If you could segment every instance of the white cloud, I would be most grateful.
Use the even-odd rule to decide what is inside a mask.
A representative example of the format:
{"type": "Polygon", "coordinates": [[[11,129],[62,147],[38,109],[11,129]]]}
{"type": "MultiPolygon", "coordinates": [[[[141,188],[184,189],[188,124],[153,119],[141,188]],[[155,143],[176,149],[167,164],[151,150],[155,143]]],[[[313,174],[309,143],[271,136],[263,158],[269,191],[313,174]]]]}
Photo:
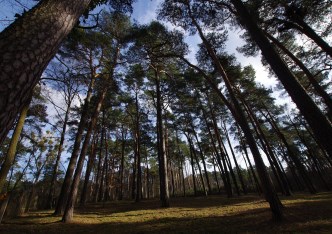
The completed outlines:
{"type": "Polygon", "coordinates": [[[132,17],[140,23],[142,24],[146,24],[152,21],[152,20],[156,20],[157,16],[157,15],[156,11],[159,5],[162,1],[163,0],[156,0],[152,1],[138,1],[134,3],[133,7],[134,11],[132,17]]]}

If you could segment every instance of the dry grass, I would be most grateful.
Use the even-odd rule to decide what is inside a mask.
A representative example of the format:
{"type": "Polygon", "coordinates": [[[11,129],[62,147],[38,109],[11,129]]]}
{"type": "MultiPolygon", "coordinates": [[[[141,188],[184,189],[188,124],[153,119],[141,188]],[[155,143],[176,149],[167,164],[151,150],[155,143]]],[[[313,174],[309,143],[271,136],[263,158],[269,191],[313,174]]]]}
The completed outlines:
{"type": "Polygon", "coordinates": [[[160,208],[158,200],[143,201],[139,203],[135,203],[127,201],[113,202],[105,204],[91,205],[84,209],[75,209],[75,222],[68,224],[60,223],[60,217],[53,217],[51,211],[32,212],[23,217],[5,220],[0,226],[0,233],[61,233],[93,233],[97,234],[108,233],[332,233],[332,193],[321,193],[316,195],[300,194],[289,198],[283,197],[282,201],[284,205],[285,220],[281,223],[274,223],[271,219],[271,214],[268,208],[268,204],[258,196],[246,196],[229,199],[219,196],[179,198],[172,198],[171,203],[172,207],[167,209],[160,208]]]}

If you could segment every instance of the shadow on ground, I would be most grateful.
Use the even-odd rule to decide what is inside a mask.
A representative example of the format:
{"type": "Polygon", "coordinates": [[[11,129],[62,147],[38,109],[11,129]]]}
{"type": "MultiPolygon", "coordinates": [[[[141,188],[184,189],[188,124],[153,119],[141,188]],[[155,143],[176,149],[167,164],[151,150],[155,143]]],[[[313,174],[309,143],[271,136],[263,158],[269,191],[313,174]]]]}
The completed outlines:
{"type": "Polygon", "coordinates": [[[74,223],[66,224],[59,222],[60,218],[52,216],[47,212],[32,213],[25,217],[5,220],[4,224],[0,225],[0,233],[70,233],[94,233],[98,234],[107,233],[295,233],[332,233],[332,193],[324,193],[317,195],[299,195],[289,198],[282,198],[284,205],[285,220],[281,223],[276,223],[271,220],[271,214],[266,203],[261,198],[253,196],[227,199],[216,196],[205,198],[177,198],[172,200],[172,208],[166,209],[161,209],[158,201],[144,201],[140,203],[118,202],[101,205],[92,205],[83,209],[79,209],[74,223]],[[179,217],[179,213],[184,216],[179,217]]]}

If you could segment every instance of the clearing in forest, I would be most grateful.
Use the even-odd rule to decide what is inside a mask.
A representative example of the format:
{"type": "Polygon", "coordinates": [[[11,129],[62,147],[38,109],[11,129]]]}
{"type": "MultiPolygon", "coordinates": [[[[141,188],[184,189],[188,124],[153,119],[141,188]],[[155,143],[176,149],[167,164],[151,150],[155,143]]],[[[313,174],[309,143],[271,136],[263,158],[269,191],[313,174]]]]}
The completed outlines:
{"type": "Polygon", "coordinates": [[[252,195],[228,199],[220,196],[172,198],[171,202],[172,208],[162,209],[158,200],[147,200],[137,203],[130,201],[119,201],[103,204],[89,205],[83,209],[76,208],[74,223],[65,224],[60,222],[61,217],[52,217],[52,211],[34,211],[22,217],[11,219],[7,218],[0,226],[0,233],[72,233],[94,233],[98,234],[107,233],[286,233],[332,233],[332,193],[320,193],[315,195],[297,194],[292,197],[281,197],[284,206],[285,220],[281,223],[274,223],[271,219],[271,213],[266,202],[260,197],[252,195]]]}

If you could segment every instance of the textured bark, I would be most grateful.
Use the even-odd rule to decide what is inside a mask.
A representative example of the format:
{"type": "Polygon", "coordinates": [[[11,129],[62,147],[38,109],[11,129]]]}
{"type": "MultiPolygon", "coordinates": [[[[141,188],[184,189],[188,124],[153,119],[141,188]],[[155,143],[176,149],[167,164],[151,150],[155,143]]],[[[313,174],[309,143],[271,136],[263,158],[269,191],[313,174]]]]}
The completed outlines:
{"type": "Polygon", "coordinates": [[[261,50],[263,55],[271,67],[298,108],[312,129],[316,137],[321,143],[328,153],[331,158],[332,156],[332,128],[331,124],[308,95],[304,89],[299,83],[296,78],[291,72],[270,43],[264,34],[253,19],[241,0],[231,0],[241,20],[246,27],[253,40],[257,43],[261,50]]]}
{"type": "Polygon", "coordinates": [[[0,136],[0,145],[11,128],[14,120],[18,114],[23,108],[29,97],[29,95],[39,80],[43,71],[58,49],[62,41],[69,33],[76,23],[79,17],[83,12],[91,0],[73,0],[69,2],[66,0],[43,0],[32,9],[20,17],[0,34],[0,136]]]}
{"type": "Polygon", "coordinates": [[[27,114],[32,97],[30,97],[30,101],[29,99],[27,103],[22,110],[15,129],[8,149],[7,154],[3,163],[1,166],[0,173],[0,193],[3,188],[6,181],[7,175],[14,161],[15,155],[16,155],[17,145],[22,131],[27,114]]]}

